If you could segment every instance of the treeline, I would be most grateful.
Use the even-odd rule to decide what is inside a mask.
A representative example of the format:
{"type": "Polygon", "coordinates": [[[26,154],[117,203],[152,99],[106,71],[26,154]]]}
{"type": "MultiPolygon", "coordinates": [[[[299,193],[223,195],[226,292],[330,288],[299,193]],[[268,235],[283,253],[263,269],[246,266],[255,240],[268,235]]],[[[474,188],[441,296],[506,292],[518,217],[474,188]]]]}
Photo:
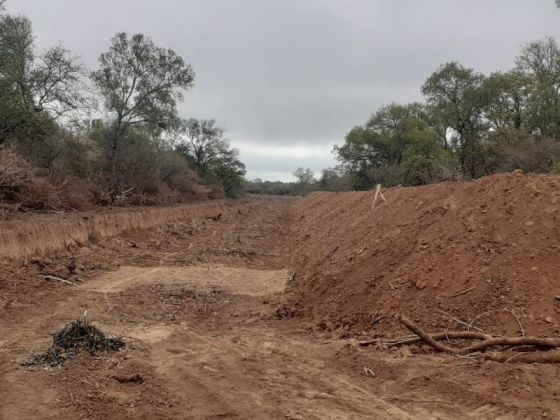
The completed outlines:
{"type": "Polygon", "coordinates": [[[193,87],[195,74],[190,65],[172,50],[160,47],[142,34],[130,36],[125,33],[116,34],[111,40],[107,51],[99,57],[99,67],[92,71],[79,62],[72,52],[59,45],[38,53],[35,47],[32,25],[27,16],[7,14],[0,0],[0,205],[4,210],[12,206],[29,209],[64,208],[82,209],[96,205],[173,203],[208,197],[233,196],[241,191],[245,169],[236,149],[231,148],[222,128],[212,120],[183,119],[178,115],[177,105],[187,91],[193,87]]]}
{"type": "Polygon", "coordinates": [[[421,89],[425,99],[425,103],[397,104],[387,105],[378,110],[362,125],[354,127],[346,136],[344,144],[335,147],[334,152],[339,163],[338,173],[326,180],[327,184],[347,182],[351,189],[368,189],[378,183],[386,185],[418,185],[453,179],[472,179],[480,176],[519,169],[534,172],[560,172],[560,49],[556,41],[551,38],[528,44],[522,48],[512,70],[485,75],[455,62],[444,64],[428,77],[421,89]]]}

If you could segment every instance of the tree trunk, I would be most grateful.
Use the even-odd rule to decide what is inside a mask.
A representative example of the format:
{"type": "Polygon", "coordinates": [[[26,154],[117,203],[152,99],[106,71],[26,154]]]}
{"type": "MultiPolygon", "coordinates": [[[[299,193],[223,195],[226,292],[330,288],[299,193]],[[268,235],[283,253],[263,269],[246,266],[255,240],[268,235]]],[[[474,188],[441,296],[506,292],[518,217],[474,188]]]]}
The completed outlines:
{"type": "Polygon", "coordinates": [[[118,151],[119,131],[120,124],[115,127],[115,128],[111,146],[111,178],[110,180],[111,188],[114,192],[111,196],[118,191],[118,175],[117,171],[118,167],[118,151]]]}

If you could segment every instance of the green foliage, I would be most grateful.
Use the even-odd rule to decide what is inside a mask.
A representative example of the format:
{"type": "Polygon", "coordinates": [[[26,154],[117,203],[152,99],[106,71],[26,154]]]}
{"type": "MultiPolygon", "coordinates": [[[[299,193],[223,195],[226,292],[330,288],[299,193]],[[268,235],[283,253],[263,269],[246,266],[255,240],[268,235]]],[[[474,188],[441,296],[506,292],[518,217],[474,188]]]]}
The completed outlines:
{"type": "Polygon", "coordinates": [[[444,179],[445,169],[442,163],[448,161],[448,152],[444,146],[439,134],[428,125],[429,117],[426,108],[419,104],[415,103],[406,105],[393,104],[382,108],[371,116],[365,125],[356,127],[349,132],[343,145],[335,148],[335,152],[343,170],[353,181],[353,187],[357,189],[368,189],[379,183],[390,185],[426,183],[444,179]]]}
{"type": "Polygon", "coordinates": [[[181,142],[176,146],[176,150],[188,160],[202,178],[207,179],[223,188],[227,196],[234,197],[242,195],[243,191],[243,177],[246,173],[245,166],[239,159],[239,150],[230,147],[229,141],[224,136],[225,130],[217,126],[214,120],[196,119],[190,119],[182,122],[182,135],[181,142]]]}
{"type": "Polygon", "coordinates": [[[288,196],[295,196],[300,195],[300,187],[297,183],[293,182],[290,183],[278,181],[264,181],[260,179],[254,179],[256,180],[246,181],[246,190],[248,194],[263,195],[288,196]]]}
{"type": "Polygon", "coordinates": [[[526,126],[529,117],[528,106],[530,95],[530,79],[524,74],[518,71],[514,70],[505,73],[499,72],[492,73],[483,83],[483,92],[485,96],[485,102],[483,110],[485,116],[490,122],[493,128],[500,130],[510,129],[513,130],[520,130],[526,126]]]}
{"type": "Polygon", "coordinates": [[[99,69],[92,72],[86,70],[64,46],[53,46],[40,55],[35,54],[34,37],[30,20],[24,16],[4,14],[4,1],[0,0],[0,142],[12,145],[43,174],[49,176],[41,182],[41,188],[47,188],[50,181],[60,180],[64,186],[75,178],[83,179],[99,204],[150,204],[181,201],[211,194],[221,188],[230,196],[242,194],[245,167],[239,159],[239,154],[223,136],[224,130],[215,126],[213,121],[195,121],[200,127],[190,126],[179,118],[177,108],[184,91],[193,86],[194,72],[175,51],[157,46],[148,38],[141,34],[130,36],[122,32],[115,35],[108,50],[99,57],[99,69]],[[200,150],[173,149],[173,140],[186,132],[201,140],[200,150]],[[100,110],[91,91],[94,85],[103,100],[104,108],[100,110]],[[104,112],[105,118],[87,121],[89,111],[104,112]]]}
{"type": "Polygon", "coordinates": [[[177,109],[177,101],[182,99],[181,90],[187,89],[193,86],[194,74],[191,67],[172,50],[157,47],[152,41],[141,34],[135,34],[130,39],[126,33],[119,33],[112,40],[110,50],[99,57],[100,69],[92,73],[92,77],[104,98],[106,108],[110,111],[114,130],[111,147],[111,176],[113,185],[122,184],[122,180],[117,179],[117,150],[122,137],[132,125],[145,125],[160,132],[170,128],[178,122],[177,109]]]}
{"type": "Polygon", "coordinates": [[[484,175],[519,168],[529,171],[547,172],[552,170],[560,159],[560,48],[554,38],[528,43],[522,48],[514,69],[507,72],[496,72],[486,76],[454,62],[444,64],[428,77],[421,89],[427,104],[391,105],[382,107],[362,126],[355,127],[347,134],[344,144],[334,149],[344,174],[351,177],[354,189],[369,189],[378,183],[416,185],[461,177],[471,179],[484,175]]]}
{"type": "Polygon", "coordinates": [[[486,121],[482,116],[485,100],[485,96],[483,88],[484,76],[455,62],[451,62],[443,65],[427,79],[421,89],[426,98],[427,103],[430,108],[430,112],[434,113],[443,126],[452,130],[452,141],[458,145],[458,155],[463,174],[473,178],[480,175],[479,170],[481,165],[479,151],[482,136],[488,129],[486,121]]]}
{"type": "Polygon", "coordinates": [[[560,48],[555,39],[549,38],[541,41],[532,42],[524,46],[516,60],[516,70],[526,77],[529,87],[529,99],[527,104],[528,120],[528,129],[537,131],[540,135],[556,139],[560,139],[560,48]]]}
{"type": "Polygon", "coordinates": [[[443,147],[435,131],[431,130],[416,130],[408,132],[409,140],[406,147],[403,152],[403,159],[402,166],[404,170],[403,179],[403,184],[410,185],[422,185],[452,178],[456,172],[453,158],[447,149],[443,147]]]}

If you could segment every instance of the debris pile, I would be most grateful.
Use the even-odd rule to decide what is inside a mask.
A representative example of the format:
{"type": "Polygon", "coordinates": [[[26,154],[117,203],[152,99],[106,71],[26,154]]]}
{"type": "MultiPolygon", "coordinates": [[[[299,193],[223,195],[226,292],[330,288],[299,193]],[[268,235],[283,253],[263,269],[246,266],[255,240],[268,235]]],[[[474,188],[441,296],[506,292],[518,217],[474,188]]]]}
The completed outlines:
{"type": "Polygon", "coordinates": [[[58,331],[53,334],[53,341],[51,347],[44,353],[33,356],[30,361],[25,364],[29,366],[43,365],[49,367],[55,367],[64,364],[66,361],[75,357],[81,352],[97,353],[98,352],[112,352],[117,351],[125,346],[124,341],[120,338],[107,337],[104,333],[94,326],[83,317],[68,324],[58,331]]]}

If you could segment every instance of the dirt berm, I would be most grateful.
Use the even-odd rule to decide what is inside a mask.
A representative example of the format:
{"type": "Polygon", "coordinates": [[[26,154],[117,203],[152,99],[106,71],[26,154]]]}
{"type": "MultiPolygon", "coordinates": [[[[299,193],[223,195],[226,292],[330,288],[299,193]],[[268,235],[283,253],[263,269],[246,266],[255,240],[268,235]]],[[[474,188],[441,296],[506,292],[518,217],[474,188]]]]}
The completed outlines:
{"type": "Polygon", "coordinates": [[[296,203],[296,244],[291,263],[295,273],[287,310],[311,318],[321,328],[341,334],[378,333],[392,335],[404,332],[392,315],[403,313],[430,329],[449,328],[459,320],[498,334],[558,334],[560,317],[560,177],[514,173],[487,177],[471,182],[450,182],[420,187],[384,190],[385,202],[379,197],[372,210],[374,192],[332,193],[314,193],[296,203]]]}

